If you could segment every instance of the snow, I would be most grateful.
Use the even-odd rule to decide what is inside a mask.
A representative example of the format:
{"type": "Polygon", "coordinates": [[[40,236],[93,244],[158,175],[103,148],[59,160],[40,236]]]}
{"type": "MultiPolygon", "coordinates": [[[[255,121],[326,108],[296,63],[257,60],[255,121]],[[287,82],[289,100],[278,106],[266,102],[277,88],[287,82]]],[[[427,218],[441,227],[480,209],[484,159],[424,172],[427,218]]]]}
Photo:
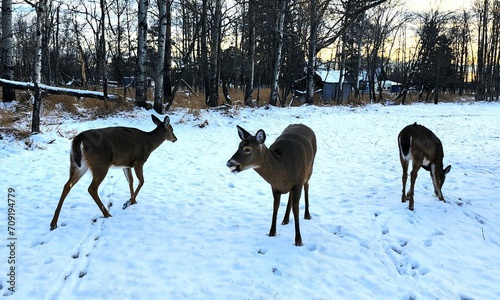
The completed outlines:
{"type": "MultiPolygon", "coordinates": [[[[154,128],[149,112],[140,110],[91,121],[77,121],[67,116],[42,126],[43,133],[21,141],[6,137],[0,140],[0,188],[3,199],[0,205],[2,244],[9,245],[6,227],[8,189],[15,189],[16,231],[15,265],[8,263],[9,247],[0,248],[0,294],[15,299],[386,299],[500,299],[500,254],[500,187],[498,177],[500,173],[500,103],[466,103],[418,104],[406,106],[325,107],[311,106],[265,109],[235,108],[224,111],[203,110],[197,116],[180,109],[169,114],[178,142],[164,142],[150,157],[144,167],[145,183],[137,198],[138,204],[122,210],[122,205],[129,197],[128,186],[122,171],[111,168],[99,191],[103,204],[112,203],[111,218],[105,219],[86,190],[92,178],[89,172],[71,190],[62,209],[57,229],[50,231],[49,224],[69,172],[69,150],[72,136],[86,129],[113,126],[130,126],[149,131],[154,128]],[[267,237],[271,223],[272,199],[270,186],[252,169],[233,175],[225,163],[236,150],[239,142],[236,124],[252,133],[265,129],[268,147],[289,123],[304,123],[316,131],[318,150],[310,183],[310,220],[303,220],[304,202],[301,198],[300,226],[304,247],[294,247],[294,221],[277,227],[277,237],[267,237]],[[425,125],[442,140],[445,154],[444,165],[453,165],[442,190],[447,203],[440,202],[434,195],[430,176],[421,169],[415,187],[415,211],[408,211],[408,203],[401,203],[401,168],[398,155],[397,135],[403,127],[414,122],[425,125]],[[15,292],[11,293],[8,272],[15,266],[15,292]]],[[[284,194],[278,216],[281,224],[287,200],[284,194]]]]}

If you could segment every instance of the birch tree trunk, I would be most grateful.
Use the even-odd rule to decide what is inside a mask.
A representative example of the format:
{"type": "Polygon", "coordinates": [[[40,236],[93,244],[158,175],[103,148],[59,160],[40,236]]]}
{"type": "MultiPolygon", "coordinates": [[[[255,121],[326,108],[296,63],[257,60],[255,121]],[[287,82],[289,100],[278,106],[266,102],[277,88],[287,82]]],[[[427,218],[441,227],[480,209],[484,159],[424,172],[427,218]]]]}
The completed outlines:
{"type": "Polygon", "coordinates": [[[159,12],[159,24],[158,45],[158,49],[155,68],[155,79],[154,102],[154,109],[158,114],[163,114],[163,93],[162,93],[164,77],[165,54],[167,22],[166,16],[167,12],[167,0],[158,0],[159,12]]]}
{"type": "Polygon", "coordinates": [[[33,105],[32,126],[32,133],[36,133],[40,132],[40,112],[41,108],[42,100],[41,94],[39,86],[41,82],[42,62],[42,37],[43,25],[45,17],[47,6],[48,0],[40,0],[35,7],[37,16],[36,21],[36,44],[35,67],[35,75],[34,73],[35,81],[34,79],[35,92],[33,105]]]}
{"type": "Polygon", "coordinates": [[[149,2],[148,0],[139,0],[138,13],[138,40],[137,63],[136,86],[136,104],[141,107],[146,107],[146,67],[147,45],[147,13],[149,2]]]}
{"type": "Polygon", "coordinates": [[[108,86],[107,69],[106,50],[105,27],[105,20],[107,9],[106,0],[100,0],[101,17],[100,22],[101,29],[100,36],[100,43],[99,47],[100,51],[99,60],[102,70],[103,80],[103,91],[105,98],[105,102],[108,95],[108,86]]]}
{"type": "MultiPolygon", "coordinates": [[[[2,53],[3,73],[2,78],[10,80],[14,80],[14,63],[13,52],[14,50],[12,24],[12,0],[2,0],[2,23],[1,21],[2,29],[2,53]]],[[[10,102],[15,100],[15,90],[12,88],[4,86],[2,92],[3,90],[3,102],[10,102]]]]}
{"type": "MultiPolygon", "coordinates": [[[[271,84],[271,88],[269,100],[269,104],[276,106],[279,99],[279,77],[282,57],[283,37],[284,18],[285,14],[285,9],[287,2],[286,0],[279,0],[276,12],[275,35],[276,39],[274,51],[274,60],[272,78],[271,84]]],[[[281,103],[282,105],[285,103],[281,103]]]]}

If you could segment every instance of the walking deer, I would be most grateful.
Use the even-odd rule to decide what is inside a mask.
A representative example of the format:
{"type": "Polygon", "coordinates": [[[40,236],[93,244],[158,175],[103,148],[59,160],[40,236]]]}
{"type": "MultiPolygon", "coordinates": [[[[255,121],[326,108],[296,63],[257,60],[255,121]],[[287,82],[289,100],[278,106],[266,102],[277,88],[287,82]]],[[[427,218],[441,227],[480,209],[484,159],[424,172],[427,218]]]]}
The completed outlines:
{"type": "Polygon", "coordinates": [[[166,140],[173,142],[177,140],[167,115],[163,122],[152,114],[152,120],[157,126],[152,132],[145,132],[135,128],[121,127],[112,127],[88,130],[77,135],[73,140],[70,152],[70,177],[64,187],[57,207],[50,225],[51,230],[57,228],[57,223],[61,208],[66,197],[71,189],[90,168],[93,178],[88,191],[105,218],[112,217],[101,201],[98,195],[98,187],[104,179],[110,167],[121,167],[129,184],[131,198],[123,206],[124,210],[129,205],[137,204],[136,197],[144,183],[143,172],[143,166],[151,153],[166,140]],[[139,183],[134,192],[132,170],[133,167],[139,183]]]}
{"type": "Polygon", "coordinates": [[[421,125],[415,123],[405,127],[398,136],[399,155],[403,171],[402,180],[403,187],[402,192],[402,203],[409,199],[409,209],[414,210],[414,186],[418,171],[422,167],[430,173],[433,183],[435,193],[441,201],[445,202],[441,189],[444,183],[446,175],[451,169],[450,165],[443,169],[443,158],[444,156],[442,144],[438,137],[432,131],[421,125]],[[406,195],[406,184],[408,176],[408,167],[410,159],[412,162],[411,181],[408,193],[406,195]]]}
{"type": "Polygon", "coordinates": [[[299,225],[299,204],[302,188],[304,188],[305,198],[305,208],[304,219],[311,219],[309,211],[309,180],[312,174],[314,160],[317,149],[315,133],[308,127],[301,124],[294,124],[288,126],[268,149],[265,145],[266,136],[262,128],[253,136],[241,127],[237,126],[238,133],[241,140],[237,151],[226,164],[234,174],[247,169],[253,168],[263,179],[271,185],[274,202],[272,221],[269,236],[276,236],[276,222],[280,201],[281,194],[289,193],[289,199],[282,225],[289,224],[290,209],[293,210],[295,225],[295,246],[302,246],[302,240],[299,225]]]}

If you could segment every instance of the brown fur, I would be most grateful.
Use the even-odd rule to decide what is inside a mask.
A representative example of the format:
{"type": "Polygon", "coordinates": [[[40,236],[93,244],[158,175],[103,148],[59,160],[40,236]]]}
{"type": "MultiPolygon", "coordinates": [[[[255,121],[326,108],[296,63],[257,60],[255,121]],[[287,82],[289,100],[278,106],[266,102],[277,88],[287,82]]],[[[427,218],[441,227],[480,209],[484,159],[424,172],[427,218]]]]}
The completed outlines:
{"type": "Polygon", "coordinates": [[[271,185],[274,201],[273,217],[269,236],[276,236],[276,222],[281,194],[289,193],[289,199],[282,224],[288,224],[290,211],[293,210],[295,225],[295,245],[302,246],[299,223],[299,204],[302,187],[304,188],[305,198],[305,219],[310,219],[308,191],[309,187],[308,182],[312,174],[314,160],[317,149],[315,133],[308,127],[301,124],[295,124],[287,127],[283,132],[268,149],[265,145],[265,134],[263,130],[259,130],[255,136],[238,126],[239,135],[242,140],[237,151],[226,164],[236,173],[252,167],[262,178],[271,185]]]}
{"type": "Polygon", "coordinates": [[[122,127],[112,127],[88,130],[77,135],[73,140],[70,155],[70,177],[65,185],[50,225],[51,230],[57,228],[57,221],[64,201],[70,190],[90,168],[93,178],[88,191],[106,218],[111,216],[101,201],[98,194],[98,188],[111,166],[123,168],[124,173],[129,184],[131,199],[124,204],[123,208],[136,203],[136,197],[144,182],[143,173],[143,166],[151,153],[166,140],[174,142],[178,140],[173,133],[173,129],[169,122],[169,116],[165,117],[163,122],[152,114],[153,121],[157,126],[152,132],[145,132],[134,128],[122,127]],[[140,183],[134,192],[133,188],[132,167],[140,183]]]}
{"type": "Polygon", "coordinates": [[[441,201],[445,202],[441,190],[444,183],[446,174],[451,170],[451,165],[443,169],[443,160],[444,154],[442,144],[438,137],[431,131],[425,127],[416,123],[406,126],[398,135],[398,141],[400,160],[403,169],[402,184],[403,182],[402,197],[402,203],[409,199],[409,209],[414,210],[414,186],[418,171],[421,167],[430,172],[434,187],[435,193],[441,201]],[[408,167],[410,159],[412,163],[411,180],[409,192],[406,195],[406,184],[408,176],[408,167]]]}

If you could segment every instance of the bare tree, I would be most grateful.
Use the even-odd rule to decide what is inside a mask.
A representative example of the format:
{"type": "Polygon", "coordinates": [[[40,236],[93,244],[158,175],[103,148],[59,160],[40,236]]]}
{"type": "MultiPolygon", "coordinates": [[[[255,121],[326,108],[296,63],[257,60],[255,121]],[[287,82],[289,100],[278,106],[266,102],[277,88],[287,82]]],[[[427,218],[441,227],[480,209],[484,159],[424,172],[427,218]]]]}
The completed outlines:
{"type": "Polygon", "coordinates": [[[472,36],[470,24],[471,18],[471,14],[465,9],[458,14],[454,16],[451,31],[454,42],[453,42],[458,78],[457,86],[459,95],[463,95],[465,90],[465,84],[468,80],[469,76],[469,68],[472,64],[471,36],[472,36]]]}
{"type": "Polygon", "coordinates": [[[159,27],[158,40],[157,42],[158,46],[155,69],[155,79],[154,102],[154,109],[157,113],[162,114],[163,112],[163,95],[162,91],[164,87],[164,73],[165,55],[167,24],[167,0],[158,0],[159,14],[159,27]]]}
{"type": "Polygon", "coordinates": [[[205,92],[205,102],[208,104],[211,94],[211,90],[208,60],[208,26],[208,0],[203,0],[202,3],[201,20],[200,53],[201,57],[200,62],[201,60],[201,66],[204,90],[205,92]]]}
{"type": "Polygon", "coordinates": [[[207,105],[210,107],[214,107],[218,105],[218,101],[220,76],[220,55],[221,49],[222,19],[222,15],[221,0],[215,0],[215,5],[214,12],[211,23],[212,24],[210,32],[211,39],[210,48],[211,48],[210,55],[210,62],[209,66],[210,68],[209,75],[210,73],[209,84],[211,85],[210,89],[210,94],[207,100],[207,105]]]}
{"type": "Polygon", "coordinates": [[[308,45],[307,80],[306,103],[312,103],[314,91],[314,76],[316,69],[316,56],[320,50],[336,42],[357,19],[356,17],[366,11],[387,1],[388,0],[365,0],[361,1],[347,0],[342,0],[338,3],[330,0],[310,0],[310,28],[308,40],[308,45]],[[351,10],[351,2],[357,3],[351,10]],[[346,10],[342,10],[342,7],[347,8],[346,10]]]}
{"type": "MultiPolygon", "coordinates": [[[[2,78],[10,80],[14,80],[14,42],[13,35],[12,12],[12,0],[2,0],[2,19],[1,23],[2,27],[2,61],[3,69],[2,78]]],[[[5,102],[10,102],[15,100],[15,90],[10,87],[4,86],[2,91],[3,95],[2,99],[4,103],[5,102]]]]}
{"type": "Polygon", "coordinates": [[[417,63],[415,67],[412,80],[421,86],[420,97],[426,92],[425,99],[426,102],[432,93],[434,103],[438,104],[438,96],[441,89],[447,86],[450,80],[456,77],[455,70],[452,65],[453,55],[451,47],[451,41],[447,33],[446,29],[451,17],[451,13],[442,13],[438,10],[425,13],[418,14],[418,19],[422,24],[417,33],[419,37],[419,42],[421,50],[417,59],[417,63]]]}
{"type": "Polygon", "coordinates": [[[34,82],[35,90],[33,105],[32,123],[32,127],[31,129],[34,134],[40,132],[40,114],[42,102],[42,97],[39,86],[41,82],[42,66],[42,36],[44,28],[44,24],[47,7],[48,0],[40,0],[37,4],[29,3],[35,7],[37,16],[36,21],[36,50],[34,82]]]}
{"type": "Polygon", "coordinates": [[[394,3],[387,3],[374,8],[367,17],[366,25],[363,30],[365,36],[364,41],[366,60],[366,66],[369,88],[370,99],[374,101],[380,102],[382,95],[382,89],[376,87],[382,87],[385,80],[382,75],[387,71],[391,57],[393,57],[396,39],[400,34],[402,25],[407,21],[406,15],[399,9],[392,5],[394,3]]]}
{"type": "Polygon", "coordinates": [[[488,37],[488,29],[490,0],[483,0],[482,3],[479,0],[476,4],[476,11],[477,9],[479,20],[478,25],[477,60],[476,85],[476,100],[482,100],[485,98],[486,90],[486,84],[485,86],[486,76],[485,67],[487,51],[488,37]]]}
{"type": "Polygon", "coordinates": [[[245,71],[245,81],[244,103],[247,105],[252,105],[252,96],[254,89],[255,67],[255,55],[256,37],[255,33],[256,29],[255,26],[256,10],[257,6],[256,4],[256,0],[248,0],[248,7],[246,13],[246,24],[247,28],[246,35],[246,48],[245,71]]]}
{"type": "Polygon", "coordinates": [[[149,0],[139,0],[138,13],[138,35],[137,42],[138,40],[137,61],[136,88],[136,104],[141,107],[145,107],[147,98],[146,91],[147,80],[146,76],[147,42],[147,13],[149,4],[149,0]]]}
{"type": "Polygon", "coordinates": [[[172,4],[173,0],[167,0],[167,6],[165,18],[166,23],[165,40],[165,47],[164,64],[163,77],[164,75],[163,84],[163,90],[164,100],[166,103],[165,109],[168,111],[173,103],[176,91],[178,84],[176,85],[174,90],[172,86],[172,4]]]}
{"type": "MultiPolygon", "coordinates": [[[[98,66],[102,69],[103,87],[103,92],[106,100],[108,94],[108,88],[107,65],[107,61],[106,40],[106,36],[105,34],[106,30],[105,23],[107,12],[107,5],[106,0],[100,0],[100,7],[101,13],[99,22],[100,30],[99,42],[98,46],[97,57],[98,66]]],[[[99,76],[99,74],[96,75],[99,76]]]]}
{"type": "Polygon", "coordinates": [[[274,46],[273,68],[270,91],[269,102],[272,105],[276,105],[279,99],[279,79],[282,61],[283,34],[284,26],[285,10],[288,4],[288,0],[278,0],[275,4],[275,22],[274,35],[275,39],[274,46]]]}

